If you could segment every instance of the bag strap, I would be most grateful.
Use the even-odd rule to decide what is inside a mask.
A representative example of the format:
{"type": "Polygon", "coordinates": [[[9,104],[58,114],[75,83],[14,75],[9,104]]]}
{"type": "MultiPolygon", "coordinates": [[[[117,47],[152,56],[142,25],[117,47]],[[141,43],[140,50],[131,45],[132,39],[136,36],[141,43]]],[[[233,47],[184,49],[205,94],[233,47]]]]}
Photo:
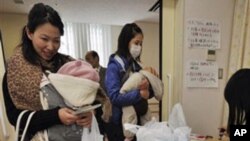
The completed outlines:
{"type": "MultiPolygon", "coordinates": [[[[22,111],[19,115],[18,118],[16,125],[16,141],[18,141],[19,132],[20,124],[22,118],[25,113],[29,111],[27,110],[22,111]]],[[[24,138],[28,128],[29,124],[31,120],[31,119],[35,113],[35,111],[34,111],[30,113],[26,122],[26,124],[24,130],[22,134],[21,139],[20,141],[24,141],[24,138]]]]}
{"type": "Polygon", "coordinates": [[[16,125],[16,134],[15,132],[16,136],[14,137],[16,137],[15,141],[18,141],[19,131],[20,122],[23,115],[27,112],[29,111],[27,110],[25,110],[21,112],[18,117],[16,125]]]}
{"type": "Polygon", "coordinates": [[[123,71],[126,72],[125,65],[123,61],[120,56],[116,55],[115,55],[114,59],[121,65],[123,71]]]}
{"type": "Polygon", "coordinates": [[[116,55],[115,55],[114,59],[121,65],[122,69],[123,73],[124,72],[123,76],[121,80],[122,84],[122,86],[129,77],[130,73],[132,70],[132,66],[129,66],[127,70],[125,69],[125,65],[123,61],[120,56],[116,55]]]}
{"type": "Polygon", "coordinates": [[[31,120],[31,119],[35,113],[35,111],[34,111],[32,112],[31,112],[26,123],[25,128],[22,135],[21,141],[23,141],[28,128],[29,124],[31,120]]]}

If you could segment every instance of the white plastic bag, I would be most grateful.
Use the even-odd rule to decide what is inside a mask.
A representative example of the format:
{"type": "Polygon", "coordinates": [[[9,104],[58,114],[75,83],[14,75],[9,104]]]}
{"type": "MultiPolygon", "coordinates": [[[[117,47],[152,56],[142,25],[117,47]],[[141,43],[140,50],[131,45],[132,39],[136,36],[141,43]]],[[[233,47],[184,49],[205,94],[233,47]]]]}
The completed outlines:
{"type": "Polygon", "coordinates": [[[149,121],[146,125],[142,126],[134,125],[130,124],[126,124],[124,125],[125,129],[130,131],[134,133],[136,133],[137,141],[189,141],[189,136],[191,132],[191,129],[188,127],[180,127],[173,130],[168,126],[166,122],[149,121]]]}
{"type": "Polygon", "coordinates": [[[176,104],[173,109],[170,115],[169,119],[170,125],[166,122],[158,122],[154,120],[153,120],[147,123],[143,126],[134,125],[130,124],[124,124],[124,128],[136,134],[137,140],[138,141],[189,141],[189,137],[191,133],[191,128],[189,128],[186,124],[185,118],[180,104],[176,104]]]}
{"type": "Polygon", "coordinates": [[[169,116],[168,125],[171,127],[169,128],[175,129],[180,127],[184,127],[187,126],[185,118],[182,107],[180,103],[176,103],[178,104],[175,104],[169,116]]]}
{"type": "Polygon", "coordinates": [[[92,121],[90,131],[89,128],[84,128],[83,131],[82,137],[81,141],[103,141],[103,135],[101,135],[99,129],[97,121],[94,114],[92,116],[92,121]]]}
{"type": "Polygon", "coordinates": [[[140,141],[174,141],[174,136],[173,136],[171,131],[169,127],[168,127],[166,122],[160,122],[152,121],[146,124],[146,125],[141,127],[136,134],[137,140],[140,141]]]}

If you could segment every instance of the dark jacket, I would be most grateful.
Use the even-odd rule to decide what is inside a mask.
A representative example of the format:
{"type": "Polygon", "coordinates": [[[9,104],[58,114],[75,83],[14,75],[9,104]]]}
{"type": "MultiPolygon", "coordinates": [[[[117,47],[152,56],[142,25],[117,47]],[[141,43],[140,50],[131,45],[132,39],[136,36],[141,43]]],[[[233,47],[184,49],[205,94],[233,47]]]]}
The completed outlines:
{"type": "Polygon", "coordinates": [[[106,72],[106,68],[105,68],[101,66],[100,67],[99,73],[100,81],[100,85],[103,89],[106,93],[107,92],[105,86],[105,78],[106,72]]]}

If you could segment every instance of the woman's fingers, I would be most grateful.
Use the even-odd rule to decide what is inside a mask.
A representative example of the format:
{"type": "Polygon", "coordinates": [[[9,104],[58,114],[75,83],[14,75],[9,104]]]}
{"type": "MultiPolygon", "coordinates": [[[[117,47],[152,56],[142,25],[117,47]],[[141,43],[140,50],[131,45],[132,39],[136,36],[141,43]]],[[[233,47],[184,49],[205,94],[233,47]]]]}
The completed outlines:
{"type": "Polygon", "coordinates": [[[70,109],[66,108],[62,108],[60,109],[59,110],[59,117],[62,123],[66,125],[68,125],[75,124],[75,123],[80,126],[86,127],[90,127],[91,126],[92,118],[92,112],[89,112],[78,115],[74,115],[73,113],[74,111],[70,109]]]}
{"type": "Polygon", "coordinates": [[[79,114],[79,118],[76,120],[76,124],[84,127],[90,127],[91,126],[92,118],[92,112],[86,112],[88,113],[84,113],[80,115],[79,114]]]}
{"type": "Polygon", "coordinates": [[[142,98],[147,99],[149,98],[149,91],[147,90],[140,90],[140,94],[142,98]]]}
{"type": "Polygon", "coordinates": [[[59,117],[62,123],[66,125],[70,125],[75,123],[75,122],[78,118],[78,116],[74,115],[72,110],[67,108],[60,108],[58,114],[59,112],[59,117]]]}

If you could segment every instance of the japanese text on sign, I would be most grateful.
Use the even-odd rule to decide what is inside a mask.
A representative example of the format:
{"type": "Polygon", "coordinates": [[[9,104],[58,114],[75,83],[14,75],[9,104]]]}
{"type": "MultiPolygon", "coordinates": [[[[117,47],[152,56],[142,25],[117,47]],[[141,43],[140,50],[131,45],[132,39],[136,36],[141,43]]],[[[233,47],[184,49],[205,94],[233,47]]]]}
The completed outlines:
{"type": "Polygon", "coordinates": [[[195,47],[193,48],[198,48],[215,49],[219,49],[220,47],[220,27],[219,23],[210,21],[194,20],[189,20],[187,21],[186,32],[186,45],[190,48],[195,47]]]}
{"type": "Polygon", "coordinates": [[[185,74],[186,79],[185,80],[187,87],[218,87],[218,67],[216,63],[215,62],[203,61],[196,61],[192,60],[192,61],[187,62],[185,74]]]}

